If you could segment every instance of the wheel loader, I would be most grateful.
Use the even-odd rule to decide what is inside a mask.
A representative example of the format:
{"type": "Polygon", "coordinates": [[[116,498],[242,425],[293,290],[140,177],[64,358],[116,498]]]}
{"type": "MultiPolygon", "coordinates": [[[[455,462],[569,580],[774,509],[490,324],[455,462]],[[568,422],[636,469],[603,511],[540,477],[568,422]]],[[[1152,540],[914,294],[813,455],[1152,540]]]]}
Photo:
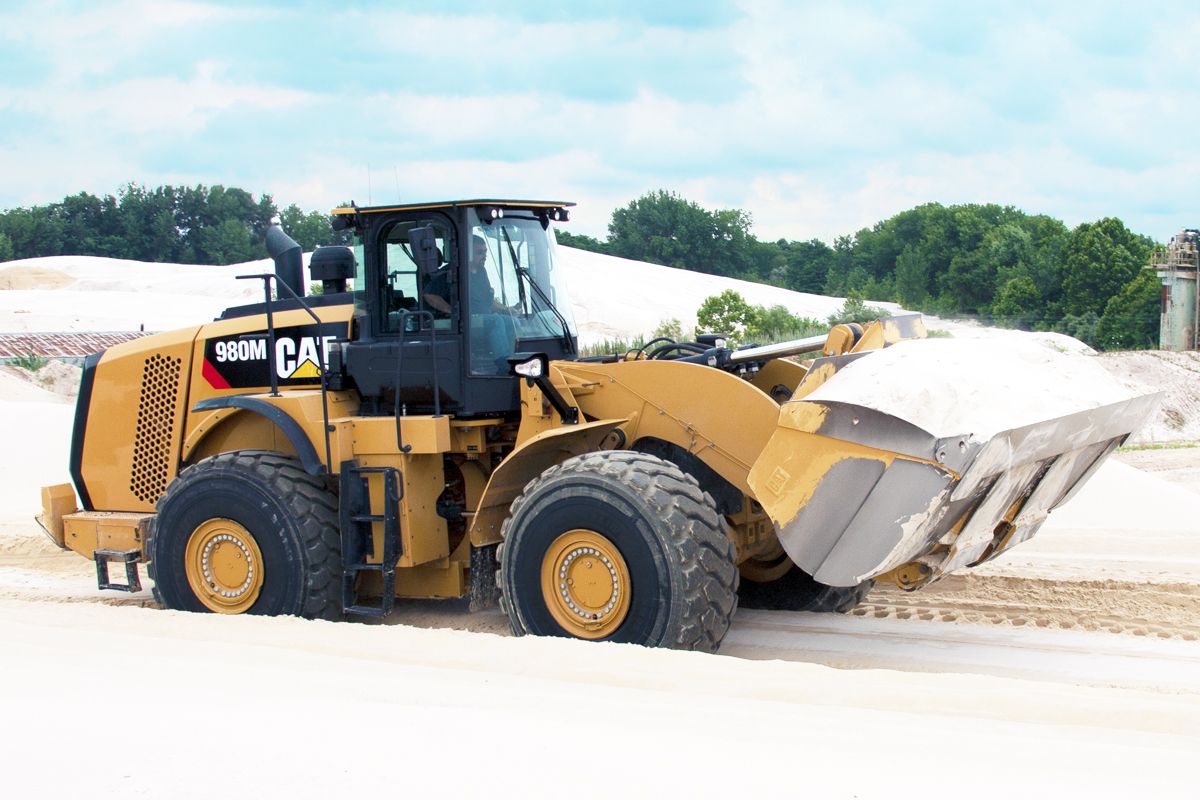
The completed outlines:
{"type": "Polygon", "coordinates": [[[276,225],[267,234],[275,271],[242,277],[262,284],[263,302],[229,308],[211,322],[118,345],[86,359],[76,411],[67,483],[44,488],[40,524],[55,543],[93,560],[102,589],[139,591],[145,563],[157,598],[167,609],[334,619],[386,617],[397,598],[468,598],[472,609],[500,603],[515,632],[716,651],[738,606],[836,611],[851,609],[876,580],[915,590],[952,571],[984,562],[1032,535],[1148,413],[1148,397],[984,436],[938,436],[866,403],[813,399],[814,391],[884,348],[926,335],[919,315],[834,327],[822,336],[786,343],[735,347],[715,333],[687,343],[661,339],[625,353],[582,357],[551,224],[568,220],[571,202],[473,200],[335,209],[333,219],[355,244],[317,248],[310,260],[311,283],[323,291],[304,297],[301,249],[276,225]]]}

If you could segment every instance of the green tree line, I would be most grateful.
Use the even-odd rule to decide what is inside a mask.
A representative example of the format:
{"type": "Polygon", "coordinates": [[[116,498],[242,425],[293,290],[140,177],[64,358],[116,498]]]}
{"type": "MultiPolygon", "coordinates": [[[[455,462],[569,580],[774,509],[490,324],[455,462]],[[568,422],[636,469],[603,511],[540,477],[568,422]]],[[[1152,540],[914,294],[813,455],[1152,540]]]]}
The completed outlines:
{"type": "Polygon", "coordinates": [[[333,231],[327,214],[304,211],[293,203],[280,211],[270,194],[257,197],[243,189],[218,185],[186,187],[162,186],[151,189],[130,182],[114,195],[98,196],[82,192],[52,204],[0,211],[0,261],[55,255],[90,255],[146,261],[197,264],[228,264],[266,258],[265,234],[272,218],[279,215],[285,230],[305,249],[341,241],[342,235],[333,231]]]}
{"type": "Polygon", "coordinates": [[[751,215],[739,210],[710,211],[669,191],[653,191],[614,211],[605,240],[559,232],[559,241],[569,246],[691,270],[773,284],[797,291],[897,302],[909,308],[946,316],[970,316],[1001,326],[1065,332],[1103,349],[1157,346],[1160,284],[1152,271],[1144,270],[1155,242],[1128,229],[1120,219],[1109,217],[1069,229],[1059,220],[996,204],[921,205],[827,244],[819,240],[762,242],[751,235],[751,215]]]}
{"type": "MultiPolygon", "coordinates": [[[[921,205],[827,244],[817,239],[760,241],[751,232],[752,216],[738,209],[710,210],[670,192],[658,189],[613,212],[605,241],[560,230],[559,241],[569,246],[701,272],[767,283],[799,291],[897,302],[909,308],[947,316],[974,316],[992,324],[1068,333],[1100,348],[1154,347],[1158,341],[1159,287],[1154,273],[1143,268],[1155,243],[1111,217],[1069,228],[1056,219],[994,204],[921,205]]],[[[305,249],[345,241],[343,232],[333,232],[328,215],[291,204],[280,210],[270,195],[257,196],[237,187],[210,186],[146,188],[131,182],[114,194],[101,197],[82,192],[52,204],[0,211],[0,261],[51,255],[93,255],[158,262],[227,264],[267,257],[263,237],[272,217],[279,214],[285,229],[305,249]]]]}

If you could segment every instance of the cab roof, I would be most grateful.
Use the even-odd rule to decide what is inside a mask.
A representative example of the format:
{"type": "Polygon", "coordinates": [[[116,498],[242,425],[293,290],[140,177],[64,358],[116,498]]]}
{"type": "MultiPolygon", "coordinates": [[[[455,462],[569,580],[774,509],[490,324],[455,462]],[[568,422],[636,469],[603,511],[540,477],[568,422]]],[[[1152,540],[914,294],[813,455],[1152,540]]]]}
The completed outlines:
{"type": "Polygon", "coordinates": [[[334,208],[331,214],[339,215],[366,214],[413,210],[447,209],[461,207],[488,206],[500,208],[539,209],[561,209],[575,206],[575,202],[565,201],[497,199],[472,199],[470,200],[459,200],[373,206],[351,206],[334,208]]]}

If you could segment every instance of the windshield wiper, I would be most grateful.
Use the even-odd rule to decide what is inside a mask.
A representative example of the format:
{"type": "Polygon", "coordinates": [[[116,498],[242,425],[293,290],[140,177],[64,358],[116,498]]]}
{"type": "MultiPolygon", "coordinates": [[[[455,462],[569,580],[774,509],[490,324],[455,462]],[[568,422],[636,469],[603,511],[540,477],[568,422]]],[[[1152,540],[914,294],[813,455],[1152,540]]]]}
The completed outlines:
{"type": "Polygon", "coordinates": [[[565,318],[541,288],[526,268],[522,266],[518,257],[513,243],[506,227],[502,227],[501,230],[508,247],[516,272],[527,280],[534,292],[553,313],[561,326],[563,333],[562,341],[565,351],[576,356],[578,352],[571,339],[569,326],[565,318]]]}

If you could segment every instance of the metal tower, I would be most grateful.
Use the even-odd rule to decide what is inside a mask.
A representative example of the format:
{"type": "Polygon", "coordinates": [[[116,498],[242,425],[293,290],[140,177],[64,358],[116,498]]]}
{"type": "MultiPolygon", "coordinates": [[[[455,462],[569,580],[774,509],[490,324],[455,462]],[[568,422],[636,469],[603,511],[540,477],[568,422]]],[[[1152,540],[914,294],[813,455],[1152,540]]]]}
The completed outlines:
{"type": "Polygon", "coordinates": [[[1160,349],[1177,351],[1197,349],[1200,338],[1200,293],[1197,286],[1200,267],[1200,230],[1184,229],[1170,240],[1166,248],[1156,249],[1152,256],[1150,267],[1156,271],[1162,284],[1160,330],[1160,349]]]}

